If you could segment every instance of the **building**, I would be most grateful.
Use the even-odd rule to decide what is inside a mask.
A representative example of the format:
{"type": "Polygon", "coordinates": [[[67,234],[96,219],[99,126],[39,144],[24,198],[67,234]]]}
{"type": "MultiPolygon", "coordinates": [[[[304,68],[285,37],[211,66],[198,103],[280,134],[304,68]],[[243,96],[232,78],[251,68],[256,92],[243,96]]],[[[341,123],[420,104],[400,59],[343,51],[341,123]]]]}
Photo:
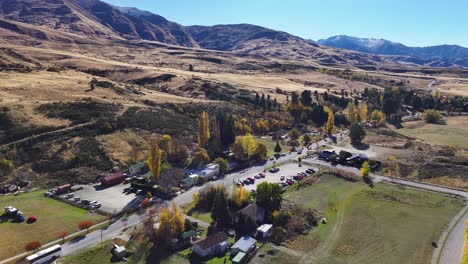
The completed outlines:
{"type": "Polygon", "coordinates": [[[249,236],[242,236],[231,248],[231,255],[235,255],[234,256],[241,252],[247,254],[248,254],[252,252],[256,249],[256,244],[257,240],[249,236]]]}
{"type": "Polygon", "coordinates": [[[254,204],[250,204],[233,215],[234,222],[237,224],[241,216],[243,216],[247,218],[249,218],[258,225],[263,223],[264,222],[265,214],[265,210],[257,205],[258,204],[252,203],[254,204]]]}
{"type": "Polygon", "coordinates": [[[232,260],[232,263],[235,264],[240,264],[245,262],[247,258],[248,255],[242,252],[238,252],[240,253],[236,254],[232,260]]]}
{"type": "Polygon", "coordinates": [[[218,232],[218,233],[208,236],[193,243],[192,251],[199,256],[203,258],[214,254],[223,253],[227,251],[228,247],[228,239],[227,235],[223,232],[218,232]]]}
{"type": "Polygon", "coordinates": [[[146,165],[146,162],[142,162],[137,164],[136,164],[130,167],[129,170],[130,174],[136,175],[140,173],[146,165]]]}
{"type": "Polygon", "coordinates": [[[190,174],[190,175],[182,180],[182,187],[186,189],[188,189],[194,186],[198,183],[198,179],[199,175],[195,174],[190,174]]]}
{"type": "Polygon", "coordinates": [[[265,224],[257,228],[256,235],[257,239],[261,240],[264,239],[269,238],[267,237],[271,236],[273,229],[273,225],[269,224],[265,224]]]}
{"type": "Polygon", "coordinates": [[[200,176],[206,178],[211,179],[218,176],[220,172],[219,167],[219,165],[215,164],[209,164],[200,172],[200,176]]]}

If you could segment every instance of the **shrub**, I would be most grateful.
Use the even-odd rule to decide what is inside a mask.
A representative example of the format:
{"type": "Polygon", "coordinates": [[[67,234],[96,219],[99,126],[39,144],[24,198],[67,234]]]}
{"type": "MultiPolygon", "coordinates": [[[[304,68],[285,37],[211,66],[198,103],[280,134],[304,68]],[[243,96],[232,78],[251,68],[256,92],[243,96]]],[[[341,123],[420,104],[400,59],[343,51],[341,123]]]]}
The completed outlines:
{"type": "Polygon", "coordinates": [[[425,111],[423,115],[424,120],[428,123],[437,124],[435,123],[440,123],[442,117],[439,111],[438,111],[434,109],[429,109],[425,111]]]}
{"type": "Polygon", "coordinates": [[[42,246],[41,242],[37,241],[32,241],[28,243],[25,246],[25,250],[30,251],[34,251],[42,246]]]}

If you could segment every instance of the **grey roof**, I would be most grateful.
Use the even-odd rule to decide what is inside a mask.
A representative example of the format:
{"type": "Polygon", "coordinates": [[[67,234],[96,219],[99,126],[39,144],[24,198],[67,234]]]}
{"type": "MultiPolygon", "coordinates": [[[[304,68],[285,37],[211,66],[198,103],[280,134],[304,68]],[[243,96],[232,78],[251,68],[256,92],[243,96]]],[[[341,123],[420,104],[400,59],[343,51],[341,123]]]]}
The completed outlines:
{"type": "Polygon", "coordinates": [[[264,208],[258,206],[257,204],[253,203],[254,204],[249,204],[249,205],[242,209],[237,213],[235,214],[242,214],[242,215],[250,217],[253,221],[257,222],[258,221],[262,221],[264,217],[265,213],[265,209],[262,209],[264,208]]]}
{"type": "Polygon", "coordinates": [[[243,252],[248,252],[251,247],[254,246],[257,241],[251,237],[249,236],[244,236],[238,240],[232,247],[232,248],[236,248],[243,252]]]}

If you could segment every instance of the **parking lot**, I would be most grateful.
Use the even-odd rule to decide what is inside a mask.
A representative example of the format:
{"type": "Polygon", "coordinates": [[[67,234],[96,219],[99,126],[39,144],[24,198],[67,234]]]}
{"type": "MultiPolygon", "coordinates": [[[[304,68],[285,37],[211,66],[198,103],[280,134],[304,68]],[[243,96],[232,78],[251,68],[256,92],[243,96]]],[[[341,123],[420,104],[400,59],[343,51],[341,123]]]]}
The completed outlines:
{"type": "MultiPolygon", "coordinates": [[[[137,207],[140,203],[144,196],[138,196],[133,193],[127,194],[123,192],[124,188],[128,187],[131,185],[122,183],[111,187],[105,188],[101,188],[100,184],[90,185],[82,185],[83,189],[78,191],[73,192],[74,197],[80,197],[80,202],[84,199],[91,201],[96,201],[102,205],[99,209],[109,213],[115,213],[119,212],[128,206],[137,207]]],[[[59,196],[65,199],[66,194],[62,195],[59,196]]],[[[67,200],[74,200],[71,198],[67,200]]]]}
{"type": "MultiPolygon", "coordinates": [[[[305,165],[300,166],[296,163],[289,163],[278,167],[281,169],[275,173],[265,172],[266,178],[255,179],[255,184],[245,184],[243,187],[249,190],[256,190],[258,184],[263,182],[278,183],[285,182],[287,178],[291,178],[301,172],[305,172],[308,169],[313,169],[317,171],[316,167],[305,165]],[[284,176],[285,180],[281,180],[282,176],[284,176]]],[[[239,179],[240,181],[244,180],[250,177],[254,178],[255,174],[252,174],[239,179]]],[[[239,180],[235,180],[236,182],[239,180]]]]}

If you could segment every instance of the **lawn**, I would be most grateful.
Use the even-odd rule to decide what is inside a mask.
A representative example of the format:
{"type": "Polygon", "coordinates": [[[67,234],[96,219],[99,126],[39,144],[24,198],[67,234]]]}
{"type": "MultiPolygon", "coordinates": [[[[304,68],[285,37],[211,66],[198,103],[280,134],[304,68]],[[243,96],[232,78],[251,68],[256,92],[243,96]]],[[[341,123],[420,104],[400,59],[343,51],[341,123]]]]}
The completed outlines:
{"type": "Polygon", "coordinates": [[[423,121],[408,122],[404,124],[405,128],[399,129],[398,132],[407,136],[418,138],[431,144],[441,145],[458,146],[468,148],[468,125],[468,116],[461,116],[457,117],[452,117],[446,118],[446,125],[428,124],[423,121]]]}
{"type": "MultiPolygon", "coordinates": [[[[271,137],[268,137],[264,138],[256,138],[258,141],[266,145],[268,151],[267,153],[267,157],[271,157],[275,154],[274,149],[276,145],[276,141],[272,140],[271,137]]],[[[285,145],[283,145],[280,141],[281,151],[282,153],[288,151],[290,147],[285,145]]]]}
{"type": "Polygon", "coordinates": [[[103,246],[99,245],[82,251],[74,255],[64,257],[60,259],[60,264],[79,264],[81,263],[92,264],[119,263],[124,263],[113,257],[112,252],[111,254],[112,245],[109,241],[103,246]]]}
{"type": "Polygon", "coordinates": [[[411,189],[405,189],[381,183],[372,189],[361,183],[351,183],[326,174],[319,184],[295,192],[290,190],[286,193],[285,198],[307,208],[317,209],[327,217],[327,224],[321,224],[307,235],[299,237],[285,244],[287,247],[303,254],[303,257],[314,263],[392,263],[429,263],[433,252],[432,241],[437,241],[444,228],[463,206],[463,200],[448,197],[438,194],[411,189]]]}
{"type": "Polygon", "coordinates": [[[202,212],[198,210],[193,208],[192,204],[190,204],[183,206],[182,209],[184,213],[192,217],[200,220],[208,224],[212,222],[211,216],[211,212],[202,212]]]}
{"type": "Polygon", "coordinates": [[[80,221],[89,220],[95,223],[103,221],[105,217],[100,215],[90,214],[86,211],[66,204],[50,198],[44,197],[42,191],[35,191],[37,192],[25,193],[15,197],[11,195],[0,197],[0,208],[11,205],[17,208],[24,213],[26,218],[33,215],[37,217],[37,222],[32,224],[22,223],[13,223],[8,221],[0,224],[0,233],[2,238],[0,241],[0,259],[4,259],[23,252],[25,244],[31,241],[38,240],[43,244],[57,239],[57,234],[62,231],[67,230],[70,234],[78,230],[77,225],[80,221]]]}

